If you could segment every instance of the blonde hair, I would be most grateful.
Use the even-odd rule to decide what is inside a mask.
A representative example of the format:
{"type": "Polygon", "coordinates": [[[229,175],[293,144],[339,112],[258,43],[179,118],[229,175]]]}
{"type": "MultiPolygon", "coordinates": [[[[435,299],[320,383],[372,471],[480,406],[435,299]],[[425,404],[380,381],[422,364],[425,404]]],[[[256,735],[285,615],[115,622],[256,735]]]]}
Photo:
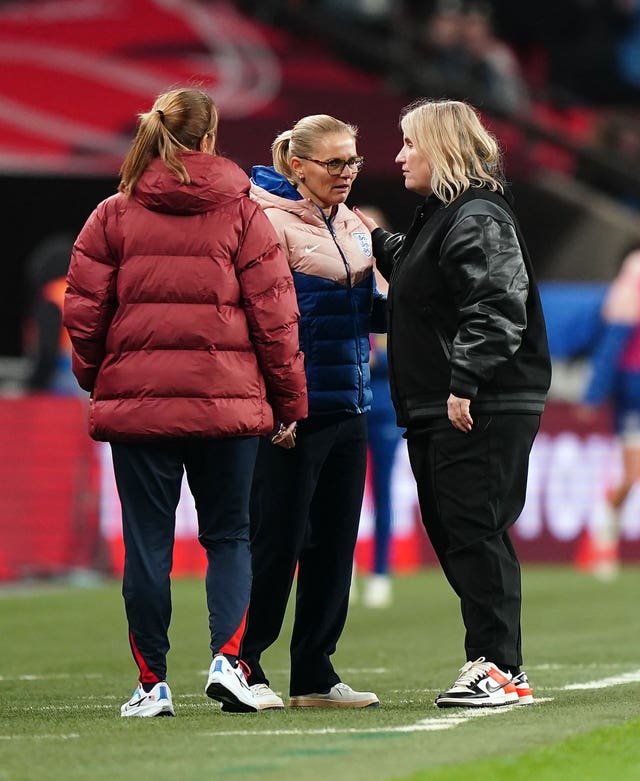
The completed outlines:
{"type": "Polygon", "coordinates": [[[477,113],[470,105],[462,101],[442,100],[420,100],[406,107],[401,114],[400,126],[404,135],[411,139],[415,149],[428,160],[431,167],[431,191],[445,203],[450,203],[471,187],[487,187],[493,191],[505,192],[499,145],[491,133],[483,126],[477,113]]]}
{"type": "Polygon", "coordinates": [[[182,88],[168,91],[158,96],[149,112],[139,114],[137,132],[130,149],[120,169],[121,180],[118,189],[129,197],[133,194],[137,183],[151,161],[156,157],[160,157],[169,169],[174,172],[182,184],[189,184],[191,180],[189,175],[178,155],[180,151],[197,150],[204,136],[216,134],[218,122],[218,111],[212,98],[202,90],[190,88],[182,88]]]}
{"type": "Polygon", "coordinates": [[[313,158],[316,141],[327,135],[349,133],[355,140],[358,130],[356,126],[344,122],[329,115],[320,114],[303,117],[290,129],[278,135],[272,144],[271,149],[274,168],[296,186],[300,181],[291,166],[290,162],[292,157],[313,158]]]}

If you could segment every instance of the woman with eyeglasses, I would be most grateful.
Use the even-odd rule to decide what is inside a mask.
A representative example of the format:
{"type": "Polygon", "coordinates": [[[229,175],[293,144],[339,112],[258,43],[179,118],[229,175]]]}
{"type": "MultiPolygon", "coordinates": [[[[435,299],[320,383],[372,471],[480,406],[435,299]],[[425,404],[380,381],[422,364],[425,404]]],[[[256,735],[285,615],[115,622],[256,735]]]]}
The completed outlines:
{"type": "Polygon", "coordinates": [[[330,662],[346,621],[354,553],[364,488],[367,456],[367,412],[370,408],[369,339],[374,309],[378,331],[385,330],[385,299],[375,289],[370,234],[360,219],[344,204],[364,160],[356,151],[356,128],[328,115],[306,116],[274,140],[272,147],[273,167],[256,166],[252,172],[252,197],[262,206],[287,254],[298,297],[300,346],[304,353],[309,401],[309,418],[261,441],[254,479],[251,512],[251,543],[253,562],[253,587],[242,656],[250,668],[249,684],[261,709],[283,708],[283,700],[272,690],[260,662],[262,653],[279,637],[297,566],[296,612],[291,642],[290,707],[375,707],[380,703],[374,693],[355,691],[343,683],[330,662]]]}

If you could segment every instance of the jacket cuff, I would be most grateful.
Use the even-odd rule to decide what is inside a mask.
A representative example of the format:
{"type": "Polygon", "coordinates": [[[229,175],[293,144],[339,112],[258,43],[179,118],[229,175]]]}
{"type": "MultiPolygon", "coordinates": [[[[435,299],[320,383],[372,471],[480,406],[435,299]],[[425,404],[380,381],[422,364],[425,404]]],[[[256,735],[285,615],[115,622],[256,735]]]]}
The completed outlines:
{"type": "Polygon", "coordinates": [[[477,396],[478,386],[477,379],[463,370],[459,369],[453,369],[451,374],[450,387],[450,393],[460,398],[473,399],[477,396]]]}

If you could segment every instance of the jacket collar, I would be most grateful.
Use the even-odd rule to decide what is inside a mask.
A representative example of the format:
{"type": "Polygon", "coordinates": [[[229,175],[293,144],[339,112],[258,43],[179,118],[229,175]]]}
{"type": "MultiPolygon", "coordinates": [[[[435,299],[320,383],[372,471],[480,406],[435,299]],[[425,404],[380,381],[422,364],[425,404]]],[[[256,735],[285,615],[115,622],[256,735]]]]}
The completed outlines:
{"type": "Polygon", "coordinates": [[[290,182],[272,166],[263,166],[259,165],[252,168],[251,175],[251,182],[266,191],[274,195],[290,200],[302,200],[302,196],[290,182]]]}

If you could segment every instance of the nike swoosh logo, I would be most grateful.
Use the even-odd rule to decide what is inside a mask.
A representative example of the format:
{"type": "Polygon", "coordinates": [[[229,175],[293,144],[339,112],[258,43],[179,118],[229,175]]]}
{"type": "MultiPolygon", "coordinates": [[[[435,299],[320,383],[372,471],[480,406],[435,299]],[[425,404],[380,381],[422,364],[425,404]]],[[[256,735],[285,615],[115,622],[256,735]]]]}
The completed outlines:
{"type": "Polygon", "coordinates": [[[303,254],[310,254],[312,253],[320,247],[319,243],[318,245],[311,246],[307,246],[303,248],[303,254]]]}
{"type": "Polygon", "coordinates": [[[496,692],[506,687],[511,681],[508,680],[501,684],[494,685],[488,680],[486,684],[486,689],[487,693],[491,694],[496,692]]]}

